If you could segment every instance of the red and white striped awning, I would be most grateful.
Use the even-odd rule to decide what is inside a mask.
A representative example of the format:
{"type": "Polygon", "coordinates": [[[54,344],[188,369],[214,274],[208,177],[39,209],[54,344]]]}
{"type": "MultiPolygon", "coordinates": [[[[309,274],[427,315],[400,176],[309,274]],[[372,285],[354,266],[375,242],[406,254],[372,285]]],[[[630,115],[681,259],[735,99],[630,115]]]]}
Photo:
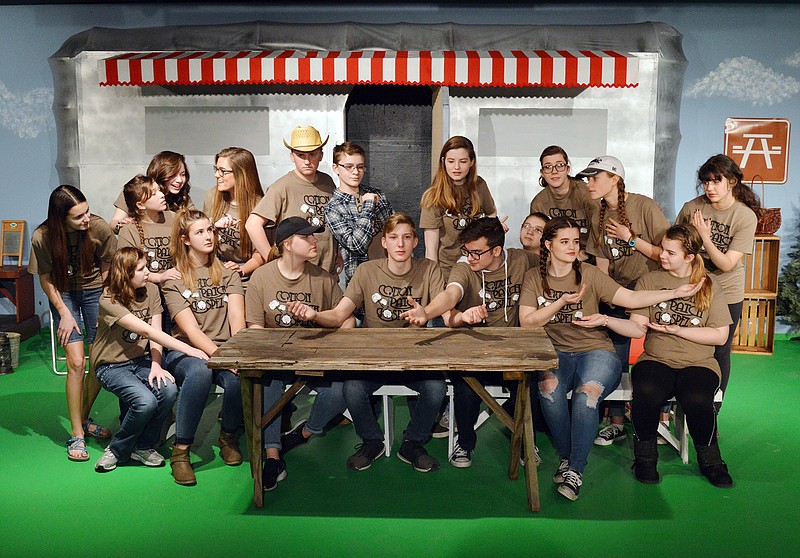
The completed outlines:
{"type": "Polygon", "coordinates": [[[231,84],[300,84],[323,85],[346,84],[383,84],[487,87],[636,87],[638,83],[638,60],[634,55],[612,51],[563,50],[459,51],[361,51],[353,52],[281,50],[277,51],[203,52],[138,52],[122,54],[99,61],[99,85],[208,85],[231,84]]]}

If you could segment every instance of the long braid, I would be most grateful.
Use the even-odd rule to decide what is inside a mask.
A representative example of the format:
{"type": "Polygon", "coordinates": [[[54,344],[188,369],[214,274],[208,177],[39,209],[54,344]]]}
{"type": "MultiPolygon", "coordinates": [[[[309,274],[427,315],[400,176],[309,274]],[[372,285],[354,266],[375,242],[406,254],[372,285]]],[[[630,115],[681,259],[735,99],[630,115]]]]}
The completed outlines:
{"type": "Polygon", "coordinates": [[[146,249],[145,242],[145,234],[138,213],[131,216],[137,229],[139,236],[141,248],[145,255],[146,261],[147,259],[148,268],[150,268],[150,258],[146,249]]]}
{"type": "Polygon", "coordinates": [[[620,176],[617,184],[618,194],[618,211],[621,224],[629,228],[633,236],[637,236],[632,227],[631,223],[627,217],[625,205],[625,185],[624,181],[620,176]]]}
{"type": "Polygon", "coordinates": [[[540,261],[539,265],[540,269],[540,275],[542,280],[543,288],[545,294],[550,294],[550,289],[547,278],[547,264],[549,256],[549,250],[545,246],[544,238],[540,242],[540,261]]]}

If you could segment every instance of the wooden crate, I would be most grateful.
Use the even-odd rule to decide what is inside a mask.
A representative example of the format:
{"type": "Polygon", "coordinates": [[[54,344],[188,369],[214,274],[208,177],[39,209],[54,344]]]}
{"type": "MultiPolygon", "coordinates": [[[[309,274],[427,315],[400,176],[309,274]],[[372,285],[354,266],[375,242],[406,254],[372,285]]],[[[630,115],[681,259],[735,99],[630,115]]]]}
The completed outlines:
{"type": "Polygon", "coordinates": [[[769,297],[753,297],[746,295],[743,302],[742,316],[734,335],[732,352],[740,353],[772,355],[773,353],[775,328],[776,302],[774,295],[769,297]]]}
{"type": "Polygon", "coordinates": [[[744,274],[745,292],[741,318],[734,335],[732,352],[741,353],[771,355],[773,353],[776,313],[776,301],[778,285],[780,238],[776,236],[756,236],[754,240],[753,253],[744,255],[744,274]]]}

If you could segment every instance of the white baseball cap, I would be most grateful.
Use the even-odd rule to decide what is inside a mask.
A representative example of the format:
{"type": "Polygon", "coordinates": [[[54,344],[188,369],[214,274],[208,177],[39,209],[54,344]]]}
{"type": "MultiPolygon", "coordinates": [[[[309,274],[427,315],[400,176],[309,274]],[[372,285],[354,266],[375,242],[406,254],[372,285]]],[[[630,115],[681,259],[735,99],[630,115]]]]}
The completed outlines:
{"type": "Polygon", "coordinates": [[[625,171],[621,162],[615,157],[607,155],[602,155],[604,156],[597,157],[590,161],[587,167],[575,176],[580,178],[594,176],[603,171],[618,175],[624,180],[625,178],[625,171]]]}

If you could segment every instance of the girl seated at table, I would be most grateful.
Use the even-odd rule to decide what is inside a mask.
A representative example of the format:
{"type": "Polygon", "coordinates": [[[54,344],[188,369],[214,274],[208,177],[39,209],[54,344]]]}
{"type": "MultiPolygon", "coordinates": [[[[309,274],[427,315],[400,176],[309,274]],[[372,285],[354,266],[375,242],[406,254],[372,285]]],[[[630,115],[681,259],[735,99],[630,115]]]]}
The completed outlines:
{"type": "Polygon", "coordinates": [[[685,413],[688,427],[695,445],[700,470],[715,487],[731,487],[733,482],[721,457],[716,432],[716,416],[714,397],[720,385],[721,373],[719,363],[714,357],[715,346],[723,345],[726,341],[731,320],[722,286],[719,281],[708,276],[702,255],[703,239],[694,226],[685,224],[669,227],[661,242],[661,269],[646,274],[639,279],[636,289],[674,289],[690,283],[705,282],[693,298],[685,298],[634,310],[630,317],[632,338],[646,333],[644,351],[633,368],[631,377],[633,388],[632,417],[635,435],[634,446],[634,475],[642,483],[658,483],[660,479],[657,469],[657,431],[661,406],[674,395],[685,413]]]}
{"type": "Polygon", "coordinates": [[[549,221],[544,228],[540,250],[540,269],[532,269],[526,273],[521,292],[519,312],[520,324],[524,327],[543,327],[553,343],[559,359],[558,368],[539,374],[539,393],[541,407],[561,461],[553,479],[558,486],[558,492],[570,500],[576,500],[583,482],[582,477],[595,436],[598,420],[598,404],[619,385],[621,366],[607,331],[627,328],[627,320],[597,314],[600,301],[619,306],[635,308],[694,294],[699,285],[682,285],[670,290],[646,291],[632,291],[621,286],[593,265],[579,262],[580,232],[578,223],[570,218],[558,217],[549,221]],[[571,411],[567,397],[569,391],[573,393],[571,411]]]}
{"type": "MultiPolygon", "coordinates": [[[[301,301],[317,311],[329,310],[337,306],[343,296],[337,277],[310,262],[318,257],[316,233],[323,232],[324,227],[312,225],[302,217],[290,217],[281,221],[276,228],[275,242],[266,264],[252,274],[246,295],[246,319],[249,328],[285,327],[316,327],[314,323],[298,319],[288,310],[287,303],[291,301],[301,301]]],[[[307,442],[312,436],[321,435],[329,421],[345,410],[342,381],[323,380],[312,384],[317,394],[308,419],[300,423],[282,439],[280,435],[280,419],[275,419],[266,426],[263,439],[266,452],[263,474],[263,486],[266,491],[275,489],[278,482],[286,477],[286,466],[281,454],[307,442]]],[[[265,390],[263,402],[264,412],[270,409],[284,393],[285,383],[284,378],[264,377],[263,382],[265,390]]],[[[341,327],[355,327],[355,319],[350,315],[341,327]]]]}
{"type": "MultiPolygon", "coordinates": [[[[216,256],[216,230],[203,212],[195,210],[182,210],[176,216],[172,239],[173,259],[182,279],[167,281],[163,288],[168,307],[176,325],[172,335],[209,355],[214,354],[220,345],[245,326],[244,315],[244,294],[239,273],[224,267],[216,256]]],[[[243,412],[239,378],[237,370],[209,369],[205,361],[181,351],[168,351],[164,358],[165,367],[172,373],[180,387],[177,404],[175,441],[170,462],[175,483],[194,486],[196,478],[190,462],[190,450],[212,383],[224,388],[219,444],[221,456],[226,465],[241,465],[242,459],[236,434],[243,420],[243,412]]]]}
{"type": "Polygon", "coordinates": [[[127,410],[118,430],[95,465],[95,471],[108,472],[130,459],[151,467],[164,466],[164,457],[156,450],[162,423],[170,412],[177,397],[177,390],[172,375],[161,367],[162,346],[181,351],[202,360],[208,359],[206,354],[172,337],[161,330],[162,303],[158,288],[148,280],[149,273],[145,253],[136,247],[124,247],[114,254],[105,288],[99,302],[99,318],[97,338],[92,348],[90,359],[102,386],[122,400],[127,410]]]}

